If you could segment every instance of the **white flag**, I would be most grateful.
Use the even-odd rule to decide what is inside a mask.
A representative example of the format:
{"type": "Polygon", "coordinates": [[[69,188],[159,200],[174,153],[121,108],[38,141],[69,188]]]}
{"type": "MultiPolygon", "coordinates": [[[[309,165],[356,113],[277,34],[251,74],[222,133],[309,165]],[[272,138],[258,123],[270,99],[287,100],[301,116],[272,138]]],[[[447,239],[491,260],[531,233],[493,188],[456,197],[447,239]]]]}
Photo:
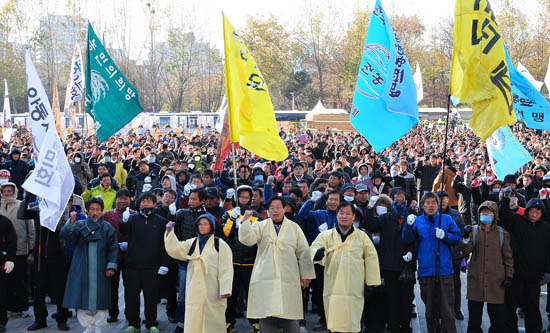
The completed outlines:
{"type": "Polygon", "coordinates": [[[518,62],[517,69],[539,92],[544,82],[538,81],[534,78],[523,64],[520,63],[522,62],[518,62]]]}
{"type": "Polygon", "coordinates": [[[549,61],[546,76],[545,74],[544,82],[546,85],[548,91],[550,92],[550,58],[549,61]]]}
{"type": "Polygon", "coordinates": [[[55,123],[50,104],[30,56],[30,50],[26,50],[25,58],[26,62],[27,88],[30,121],[36,162],[35,170],[23,184],[23,188],[39,197],[40,223],[54,232],[61,217],[73,192],[74,186],[74,179],[66,156],[55,128],[55,123]]]}
{"type": "Polygon", "coordinates": [[[12,134],[13,130],[12,125],[11,110],[10,106],[8,89],[7,80],[5,80],[5,96],[4,103],[2,120],[3,134],[3,140],[8,143],[11,139],[12,134]]]}
{"type": "Polygon", "coordinates": [[[416,69],[414,74],[413,77],[416,88],[417,94],[417,103],[419,103],[423,98],[423,90],[422,77],[418,61],[416,64],[416,69]]]}
{"type": "Polygon", "coordinates": [[[64,110],[65,117],[69,119],[72,127],[75,128],[76,126],[74,104],[82,99],[84,88],[84,77],[82,63],[81,51],[78,43],[75,43],[70,69],[70,73],[69,80],[67,86],[64,110]]]}

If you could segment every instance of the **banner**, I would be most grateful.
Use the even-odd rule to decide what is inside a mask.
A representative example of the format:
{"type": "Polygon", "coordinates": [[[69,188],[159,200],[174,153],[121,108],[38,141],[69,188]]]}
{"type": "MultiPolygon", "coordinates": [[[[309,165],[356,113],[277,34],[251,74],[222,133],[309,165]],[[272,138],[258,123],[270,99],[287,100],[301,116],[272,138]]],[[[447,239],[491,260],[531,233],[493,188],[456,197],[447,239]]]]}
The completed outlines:
{"type": "Polygon", "coordinates": [[[142,111],[142,107],[140,103],[138,94],[136,90],[120,71],[111,58],[95,33],[90,23],[88,23],[87,59],[86,68],[85,86],[86,94],[86,110],[91,115],[94,120],[99,142],[103,142],[127,124],[142,111]]]}
{"type": "MultiPolygon", "coordinates": [[[[224,163],[223,163],[227,155],[231,149],[231,142],[229,126],[229,119],[227,115],[227,103],[226,96],[224,96],[219,112],[221,117],[216,125],[216,130],[220,133],[220,137],[217,151],[216,153],[214,169],[216,171],[220,171],[223,169],[224,163]]],[[[239,142],[234,143],[235,149],[239,147],[239,142]]]]}
{"type": "Polygon", "coordinates": [[[532,158],[526,149],[521,144],[507,125],[498,129],[486,140],[488,154],[492,168],[495,172],[497,179],[504,179],[505,176],[509,174],[514,174],[525,164],[532,160],[532,158]]]}
{"type": "Polygon", "coordinates": [[[61,217],[73,192],[74,186],[74,178],[67,158],[55,129],[55,123],[50,104],[31,58],[30,52],[27,48],[25,55],[29,113],[36,164],[33,172],[23,184],[23,188],[39,197],[40,223],[54,232],[61,217]]]}
{"type": "Polygon", "coordinates": [[[3,129],[3,141],[8,142],[10,142],[13,130],[12,125],[11,111],[9,97],[8,89],[7,80],[5,80],[5,95],[3,111],[2,125],[3,129]]]}
{"type": "Polygon", "coordinates": [[[52,111],[53,111],[56,128],[57,131],[60,137],[62,136],[61,125],[61,118],[59,102],[57,85],[57,81],[54,81],[53,95],[52,99],[53,99],[52,107],[52,111]]]}
{"type": "Polygon", "coordinates": [[[372,14],[359,69],[350,117],[350,121],[357,131],[367,139],[376,152],[380,152],[406,134],[412,127],[418,123],[418,106],[416,89],[411,69],[402,47],[379,0],[377,0],[372,14]]]}
{"type": "Polygon", "coordinates": [[[524,122],[527,127],[535,129],[550,130],[550,104],[538,90],[533,86],[531,82],[516,69],[513,65],[510,56],[506,50],[506,57],[511,79],[513,98],[514,107],[517,119],[520,121],[524,122]]]}
{"type": "Polygon", "coordinates": [[[493,12],[488,0],[456,0],[454,30],[454,44],[451,71],[450,94],[460,99],[461,103],[472,103],[472,117],[469,123],[475,134],[485,141],[496,129],[509,124],[513,124],[516,120],[514,112],[510,78],[504,50],[504,46],[498,26],[495,21],[493,12]]]}
{"type": "MultiPolygon", "coordinates": [[[[84,90],[84,77],[80,47],[78,43],[75,43],[70,69],[65,99],[64,110],[64,117],[69,119],[72,127],[76,129],[75,109],[74,104],[82,99],[82,97],[84,90]]],[[[63,121],[63,128],[65,123],[64,121],[63,121]]]]}
{"type": "Polygon", "coordinates": [[[423,98],[423,91],[422,76],[421,72],[418,61],[416,64],[416,68],[413,78],[414,76],[414,81],[416,89],[417,95],[417,103],[419,103],[423,98]]]}
{"type": "Polygon", "coordinates": [[[224,15],[223,18],[224,45],[225,63],[225,80],[227,100],[227,105],[231,142],[238,143],[242,147],[259,156],[269,160],[282,161],[288,157],[287,147],[279,136],[273,107],[267,85],[254,59],[250,53],[242,38],[224,15]]]}

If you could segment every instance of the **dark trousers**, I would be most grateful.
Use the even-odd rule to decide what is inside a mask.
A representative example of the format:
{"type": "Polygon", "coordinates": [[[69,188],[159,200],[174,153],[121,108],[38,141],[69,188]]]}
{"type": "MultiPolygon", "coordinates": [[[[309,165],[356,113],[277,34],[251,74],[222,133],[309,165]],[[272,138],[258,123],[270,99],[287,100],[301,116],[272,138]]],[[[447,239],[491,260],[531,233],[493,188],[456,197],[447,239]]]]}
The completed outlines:
{"type": "MultiPolygon", "coordinates": [[[[468,326],[467,333],[483,333],[483,330],[481,329],[484,303],[468,300],[468,309],[469,315],[468,326]]],[[[490,320],[491,325],[488,332],[491,333],[496,333],[505,332],[504,319],[504,304],[493,304],[487,303],[487,308],[490,320]]]]}
{"type": "Polygon", "coordinates": [[[62,306],[67,275],[67,264],[64,257],[60,258],[41,258],[40,267],[40,271],[38,271],[38,259],[36,259],[34,264],[36,281],[35,288],[33,309],[36,322],[45,324],[48,314],[45,302],[46,293],[49,291],[51,296],[55,297],[57,308],[57,316],[56,320],[58,324],[66,322],[68,317],[68,309],[62,306]]]}
{"type": "Polygon", "coordinates": [[[472,212],[468,211],[464,213],[461,213],[461,215],[465,224],[466,225],[470,225],[472,224],[472,220],[471,213],[472,212]]]}
{"type": "MultiPolygon", "coordinates": [[[[123,285],[126,289],[126,273],[125,260],[124,259],[120,260],[119,259],[118,268],[120,268],[116,270],[115,275],[111,279],[111,307],[109,310],[109,316],[117,318],[119,314],[119,309],[118,305],[119,301],[119,293],[120,277],[122,276],[123,285]]],[[[126,291],[124,295],[125,304],[127,304],[126,291]]],[[[128,318],[126,309],[125,311],[125,317],[128,318]]]]}
{"type": "Polygon", "coordinates": [[[171,259],[168,267],[169,269],[168,273],[164,276],[160,276],[160,298],[166,298],[167,302],[166,307],[166,312],[167,316],[172,317],[176,316],[177,293],[178,275],[178,265],[176,261],[171,259]]]}
{"type": "Polygon", "coordinates": [[[388,320],[388,329],[392,332],[398,333],[411,332],[410,324],[412,309],[412,302],[414,298],[414,284],[401,283],[398,279],[400,272],[396,272],[384,270],[383,269],[382,274],[385,286],[386,305],[388,320]]]}
{"type": "Polygon", "coordinates": [[[143,291],[144,299],[145,324],[147,329],[158,325],[157,318],[157,309],[159,285],[158,269],[137,269],[127,267],[127,285],[125,290],[127,303],[126,303],[129,326],[133,326],[136,328],[141,328],[140,315],[140,297],[141,291],[143,291]]]}
{"type": "Polygon", "coordinates": [[[28,309],[27,277],[27,255],[17,255],[14,263],[15,265],[13,270],[7,277],[8,308],[10,311],[19,312],[24,311],[28,309]]]}
{"type": "MultiPolygon", "coordinates": [[[[233,265],[234,271],[234,275],[232,287],[232,295],[228,299],[226,311],[225,315],[227,323],[235,324],[237,315],[236,312],[237,306],[237,302],[240,294],[243,293],[246,300],[248,299],[248,295],[249,287],[253,266],[249,266],[233,265]]],[[[249,319],[249,323],[259,323],[258,319],[249,319]]]]}
{"type": "Polygon", "coordinates": [[[453,259],[453,273],[454,295],[454,312],[457,313],[462,310],[461,309],[461,280],[460,273],[461,275],[460,267],[461,259],[453,259]]]}
{"type": "Polygon", "coordinates": [[[8,320],[7,315],[7,291],[6,276],[5,272],[2,268],[4,264],[0,261],[0,324],[2,325],[6,325],[8,320]]]}
{"type": "Polygon", "coordinates": [[[323,302],[324,275],[324,267],[316,263],[314,266],[316,277],[316,279],[312,280],[311,284],[311,288],[312,296],[311,295],[312,302],[317,308],[317,313],[319,317],[319,322],[326,323],[326,319],[323,302]]]}
{"type": "Polygon", "coordinates": [[[538,281],[528,282],[514,277],[513,279],[512,286],[505,291],[505,314],[504,321],[506,328],[506,332],[518,332],[516,309],[521,306],[524,313],[525,327],[526,333],[537,332],[541,332],[542,328],[542,320],[539,308],[540,298],[540,285],[538,281]]]}
{"type": "Polygon", "coordinates": [[[454,308],[454,290],[453,275],[447,275],[445,276],[440,276],[439,297],[435,299],[436,288],[435,283],[435,277],[423,277],[419,278],[421,297],[426,309],[425,315],[427,324],[428,332],[437,332],[435,328],[435,315],[436,311],[434,302],[439,303],[440,324],[441,332],[450,333],[456,333],[455,318],[453,310],[454,308]]]}
{"type": "Polygon", "coordinates": [[[367,333],[373,333],[384,332],[388,318],[386,299],[386,286],[384,285],[374,287],[365,287],[365,298],[362,316],[362,321],[367,328],[367,333]]]}

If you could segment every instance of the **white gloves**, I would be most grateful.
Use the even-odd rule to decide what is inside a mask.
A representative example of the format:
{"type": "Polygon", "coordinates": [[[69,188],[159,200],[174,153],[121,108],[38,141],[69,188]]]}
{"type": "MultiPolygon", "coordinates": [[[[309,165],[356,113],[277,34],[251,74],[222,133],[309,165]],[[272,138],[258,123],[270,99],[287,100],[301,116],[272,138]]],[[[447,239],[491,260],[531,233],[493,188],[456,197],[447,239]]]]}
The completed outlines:
{"type": "Polygon", "coordinates": [[[402,257],[405,262],[409,262],[412,261],[413,258],[413,254],[409,251],[408,253],[403,256],[402,257]]]}
{"type": "Polygon", "coordinates": [[[152,185],[148,183],[147,183],[143,185],[142,192],[146,192],[151,190],[152,189],[152,185]]]}
{"type": "Polygon", "coordinates": [[[189,183],[185,185],[184,188],[184,196],[189,196],[191,190],[191,186],[189,183]]]}
{"type": "Polygon", "coordinates": [[[126,252],[128,248],[128,243],[126,242],[122,242],[118,243],[118,244],[121,251],[126,252]]]}
{"type": "Polygon", "coordinates": [[[125,211],[122,214],[122,220],[123,222],[127,222],[130,216],[130,214],[129,207],[127,207],[125,211]]]}
{"type": "Polygon", "coordinates": [[[541,188],[539,191],[539,197],[541,200],[545,200],[548,196],[550,193],[550,189],[548,188],[541,188]]]}
{"type": "Polygon", "coordinates": [[[169,207],[169,211],[171,215],[175,215],[177,210],[176,207],[175,201],[174,203],[170,204],[169,207]]]}
{"type": "Polygon", "coordinates": [[[268,176],[267,178],[266,185],[273,185],[275,182],[275,177],[273,176],[268,176]]]}
{"type": "Polygon", "coordinates": [[[148,176],[144,178],[144,183],[149,184],[147,183],[151,183],[151,178],[152,177],[148,176]]]}
{"type": "Polygon", "coordinates": [[[436,230],[435,234],[438,239],[443,239],[445,236],[445,231],[444,233],[443,229],[438,228],[434,229],[436,230]]]}
{"type": "Polygon", "coordinates": [[[232,216],[230,216],[234,219],[237,219],[241,214],[241,212],[240,207],[235,207],[232,212],[232,216]]]}
{"type": "Polygon", "coordinates": [[[411,226],[414,224],[416,217],[414,214],[410,214],[407,218],[407,223],[410,227],[411,226]]]}
{"type": "Polygon", "coordinates": [[[3,268],[4,269],[6,274],[10,274],[12,271],[14,267],[14,263],[11,261],[6,261],[3,268]]]}
{"type": "Polygon", "coordinates": [[[374,195],[375,196],[371,196],[369,200],[369,204],[368,204],[367,208],[372,209],[376,203],[378,199],[378,196],[374,195]]]}
{"type": "Polygon", "coordinates": [[[159,266],[158,274],[163,276],[167,274],[169,269],[167,268],[169,267],[162,266],[160,268],[159,266]]]}
{"type": "Polygon", "coordinates": [[[312,194],[311,199],[314,203],[315,202],[320,199],[323,195],[320,191],[314,191],[312,194]]]}
{"type": "Polygon", "coordinates": [[[235,190],[233,188],[229,188],[226,192],[226,199],[229,199],[227,200],[233,199],[233,198],[235,194],[235,190]]]}

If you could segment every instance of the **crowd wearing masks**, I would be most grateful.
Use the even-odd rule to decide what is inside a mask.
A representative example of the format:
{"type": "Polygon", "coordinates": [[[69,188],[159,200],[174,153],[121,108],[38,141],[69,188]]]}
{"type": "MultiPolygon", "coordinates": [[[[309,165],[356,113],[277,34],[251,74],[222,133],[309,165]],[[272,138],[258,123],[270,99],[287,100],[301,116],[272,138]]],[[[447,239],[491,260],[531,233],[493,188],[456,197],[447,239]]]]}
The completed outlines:
{"type": "Polygon", "coordinates": [[[416,304],[424,303],[426,332],[457,332],[457,321],[467,321],[468,332],[483,332],[482,326],[489,326],[489,332],[518,332],[518,316],[523,316],[526,333],[543,331],[542,315],[550,316],[550,302],[546,299],[546,313],[540,312],[541,288],[550,284],[550,134],[517,126],[512,130],[534,159],[513,174],[495,176],[485,145],[467,128],[458,124],[449,128],[447,139],[442,123],[423,120],[399,140],[378,154],[358,133],[329,130],[280,131],[289,151],[288,159],[279,162],[266,160],[244,149],[237,149],[234,162],[230,153],[224,160],[222,170],[214,170],[220,134],[212,129],[202,129],[202,134],[189,137],[171,132],[164,134],[116,134],[101,144],[94,136],[69,135],[61,140],[75,181],[74,191],[54,231],[40,224],[39,198],[21,187],[35,167],[31,133],[20,127],[9,142],[2,142],[0,157],[0,332],[9,331],[9,317],[32,317],[28,332],[48,328],[47,296],[55,305],[54,317],[59,331],[68,331],[71,316],[89,333],[109,332],[109,324],[125,320],[125,332],[159,332],[158,310],[163,308],[174,332],[203,333],[236,332],[237,319],[245,317],[250,332],[306,332],[305,312],[312,312],[314,331],[347,332],[412,332],[411,319],[417,316],[414,287],[418,282],[420,294],[416,304]],[[484,307],[491,322],[483,324],[484,307]],[[464,275],[467,293],[461,293],[464,275]],[[119,308],[122,287],[124,308],[119,308]]]}

